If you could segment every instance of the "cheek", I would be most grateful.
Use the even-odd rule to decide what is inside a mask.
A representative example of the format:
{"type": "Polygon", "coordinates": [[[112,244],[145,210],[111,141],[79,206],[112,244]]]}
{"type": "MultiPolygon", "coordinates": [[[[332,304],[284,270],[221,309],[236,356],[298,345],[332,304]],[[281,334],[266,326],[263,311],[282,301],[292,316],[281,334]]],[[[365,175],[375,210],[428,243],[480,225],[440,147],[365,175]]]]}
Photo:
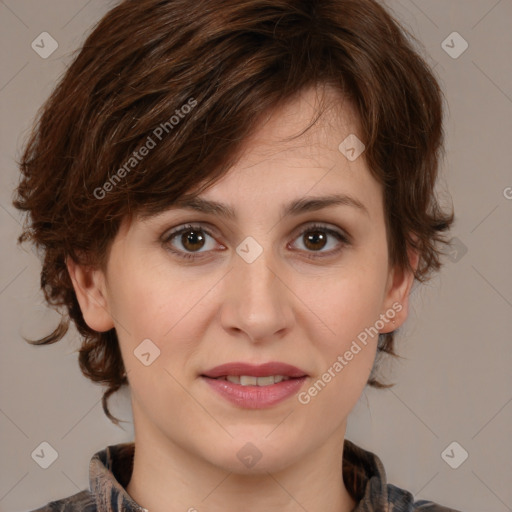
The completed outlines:
{"type": "Polygon", "coordinates": [[[315,414],[324,414],[327,422],[335,422],[352,410],[359,398],[366,384],[375,360],[377,348],[378,335],[375,330],[375,323],[381,312],[384,281],[378,271],[372,272],[368,270],[364,272],[355,272],[341,279],[332,278],[317,282],[313,292],[309,287],[307,304],[313,311],[307,313],[309,320],[304,320],[302,324],[308,327],[307,338],[313,342],[320,357],[318,367],[319,373],[315,375],[310,385],[301,396],[302,404],[307,404],[315,414]]]}
{"type": "Polygon", "coordinates": [[[144,338],[153,334],[155,322],[158,317],[161,308],[163,284],[156,279],[149,272],[142,272],[140,268],[132,268],[126,265],[123,274],[114,276],[116,283],[115,291],[110,297],[109,304],[111,313],[118,327],[117,331],[125,340],[127,335],[135,341],[142,336],[144,338]]]}
{"type": "Polygon", "coordinates": [[[112,291],[109,295],[109,304],[111,312],[119,324],[124,324],[133,335],[148,337],[152,335],[160,338],[164,332],[168,331],[185,313],[184,309],[191,299],[188,295],[193,295],[190,285],[178,271],[171,271],[170,265],[160,258],[139,256],[135,254],[130,258],[126,257],[111,271],[112,291]]]}
{"type": "MultiPolygon", "coordinates": [[[[367,265],[348,266],[335,273],[324,276],[313,283],[303,283],[296,292],[298,296],[305,298],[304,302],[308,307],[311,315],[316,315],[318,319],[315,323],[325,334],[319,338],[331,345],[334,340],[338,348],[353,339],[366,328],[374,325],[380,314],[383,302],[386,278],[383,266],[379,264],[367,265]]],[[[316,336],[312,335],[309,339],[318,339],[318,332],[316,336]]]]}
{"type": "Polygon", "coordinates": [[[187,314],[191,309],[191,305],[196,303],[194,290],[176,273],[163,275],[162,267],[151,266],[147,260],[144,264],[124,264],[122,277],[119,272],[114,278],[116,282],[115,294],[111,296],[110,307],[115,323],[122,357],[128,377],[132,394],[142,406],[158,409],[173,397],[186,403],[187,395],[178,383],[180,369],[192,353],[193,348],[186,338],[196,337],[193,332],[184,333],[184,327],[192,327],[187,314]]]}
{"type": "Polygon", "coordinates": [[[321,360],[319,366],[321,374],[316,377],[328,382],[324,388],[321,382],[318,387],[322,390],[323,398],[317,402],[317,407],[321,407],[321,403],[336,403],[340,410],[348,411],[353,407],[364,387],[371,371],[377,351],[378,333],[374,325],[381,315],[387,275],[386,270],[387,260],[374,253],[365,255],[360,253],[355,258],[335,272],[316,281],[313,286],[304,286],[296,294],[307,298],[305,302],[309,309],[305,309],[308,319],[303,319],[302,324],[308,329],[307,338],[314,343],[321,360]]]}
{"type": "Polygon", "coordinates": [[[123,272],[112,272],[112,283],[115,279],[115,289],[109,298],[110,311],[114,319],[122,353],[127,371],[141,371],[141,363],[133,356],[143,341],[149,339],[157,348],[150,343],[145,342],[150,352],[154,351],[158,356],[152,364],[153,368],[163,367],[174,371],[183,359],[189,357],[194,349],[193,339],[200,339],[200,330],[205,328],[198,319],[203,315],[208,291],[215,285],[215,278],[207,275],[188,278],[178,271],[171,269],[169,263],[153,262],[148,259],[141,263],[125,261],[121,267],[123,272]]]}

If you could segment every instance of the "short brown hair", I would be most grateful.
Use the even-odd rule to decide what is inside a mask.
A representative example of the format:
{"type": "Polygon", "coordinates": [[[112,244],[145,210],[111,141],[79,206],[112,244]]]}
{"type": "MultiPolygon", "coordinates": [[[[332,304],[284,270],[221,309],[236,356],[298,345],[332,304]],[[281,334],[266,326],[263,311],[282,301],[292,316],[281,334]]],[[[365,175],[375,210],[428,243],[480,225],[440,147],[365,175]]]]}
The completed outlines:
{"type": "MultiPolygon", "coordinates": [[[[443,145],[443,95],[431,69],[413,46],[414,37],[376,0],[228,0],[125,0],[106,14],[94,28],[46,103],[41,108],[18,166],[22,174],[13,205],[27,213],[28,220],[17,242],[31,240],[44,254],[40,283],[49,305],[66,311],[57,330],[33,344],[55,343],[65,335],[71,318],[84,340],[79,351],[79,365],[86,378],[108,385],[103,397],[103,409],[112,422],[119,423],[108,411],[107,398],[128,382],[115,331],[95,332],[85,323],[66,266],[66,257],[104,267],[110,245],[124,217],[161,212],[200,184],[211,185],[229,170],[244,142],[255,129],[262,115],[310,85],[330,84],[356,108],[366,149],[363,155],[373,176],[383,185],[390,262],[411,271],[406,249],[415,248],[421,257],[414,277],[421,282],[440,267],[440,243],[453,220],[453,212],[444,214],[434,193],[443,145]],[[161,127],[163,137],[141,162],[129,159],[155,135],[155,127],[161,127]]],[[[379,335],[378,352],[394,355],[394,332],[379,335]]],[[[378,387],[389,387],[376,380],[373,370],[367,384],[378,387]]]]}

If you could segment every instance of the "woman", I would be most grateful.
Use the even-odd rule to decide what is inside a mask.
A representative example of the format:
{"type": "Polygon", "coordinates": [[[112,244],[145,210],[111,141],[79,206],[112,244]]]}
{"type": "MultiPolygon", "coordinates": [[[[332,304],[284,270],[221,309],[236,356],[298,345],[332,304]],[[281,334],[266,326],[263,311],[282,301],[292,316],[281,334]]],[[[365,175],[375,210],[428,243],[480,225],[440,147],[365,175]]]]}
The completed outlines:
{"type": "Polygon", "coordinates": [[[411,286],[440,268],[441,245],[454,217],[439,208],[434,191],[442,145],[442,94],[430,69],[409,43],[410,36],[375,0],[297,0],[197,1],[127,0],[110,11],[94,29],[48,101],[20,160],[22,175],[15,206],[28,213],[29,225],[19,241],[31,240],[45,251],[41,282],[47,301],[68,311],[56,331],[35,343],[54,343],[64,336],[71,318],[84,340],[78,358],[83,375],[108,386],[103,398],[103,410],[116,425],[106,399],[123,385],[130,385],[135,432],[135,442],[110,446],[93,456],[90,468],[91,488],[37,510],[137,511],[219,510],[446,511],[454,510],[427,501],[415,501],[412,494],[389,483],[379,458],[345,439],[347,419],[366,385],[384,387],[375,372],[382,354],[394,354],[394,333],[406,320],[411,286]]]}

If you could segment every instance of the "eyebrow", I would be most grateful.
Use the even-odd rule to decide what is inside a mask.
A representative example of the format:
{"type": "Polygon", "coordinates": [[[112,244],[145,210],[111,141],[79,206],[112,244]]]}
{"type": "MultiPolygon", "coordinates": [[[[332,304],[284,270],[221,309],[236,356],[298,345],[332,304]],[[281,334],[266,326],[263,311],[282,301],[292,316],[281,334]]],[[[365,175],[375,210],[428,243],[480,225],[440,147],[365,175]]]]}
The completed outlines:
{"type": "MultiPolygon", "coordinates": [[[[316,211],[332,206],[338,206],[340,205],[353,207],[369,216],[368,209],[360,201],[355,198],[345,194],[333,194],[325,196],[309,196],[295,200],[283,206],[281,213],[281,218],[288,216],[296,216],[304,213],[316,211]]],[[[226,204],[197,197],[190,197],[192,198],[179,199],[172,204],[171,209],[177,208],[190,209],[207,214],[213,214],[234,220],[237,218],[236,211],[226,204]]]]}

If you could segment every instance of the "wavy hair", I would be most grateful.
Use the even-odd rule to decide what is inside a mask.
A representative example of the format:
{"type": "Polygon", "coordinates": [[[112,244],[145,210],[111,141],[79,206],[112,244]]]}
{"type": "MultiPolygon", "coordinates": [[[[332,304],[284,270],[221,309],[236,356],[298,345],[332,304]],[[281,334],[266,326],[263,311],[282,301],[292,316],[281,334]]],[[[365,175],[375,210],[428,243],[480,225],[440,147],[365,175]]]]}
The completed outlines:
{"type": "MultiPolygon", "coordinates": [[[[18,243],[30,241],[42,250],[41,287],[48,304],[62,313],[61,322],[53,332],[31,344],[47,344],[60,341],[73,321],[82,339],[78,362],[84,376],[107,387],[102,398],[104,412],[116,425],[119,421],[109,412],[107,398],[128,382],[115,330],[95,332],[84,321],[66,265],[66,258],[104,268],[110,245],[123,219],[136,214],[157,214],[201,185],[211,185],[228,171],[247,138],[254,132],[263,115],[309,86],[328,83],[355,107],[366,147],[363,155],[373,176],[383,185],[386,224],[390,262],[411,271],[407,250],[412,247],[421,255],[414,279],[424,281],[439,268],[443,235],[453,222],[453,212],[444,213],[434,192],[443,145],[443,95],[433,72],[415,46],[418,42],[378,1],[370,0],[124,0],[107,13],[91,31],[35,119],[18,164],[21,174],[13,204],[27,216],[18,243]],[[161,139],[140,163],[132,160],[160,126],[161,139]]],[[[393,332],[379,335],[378,352],[395,356],[393,332]]],[[[377,380],[374,367],[367,383],[372,387],[391,387],[377,380]]]]}

